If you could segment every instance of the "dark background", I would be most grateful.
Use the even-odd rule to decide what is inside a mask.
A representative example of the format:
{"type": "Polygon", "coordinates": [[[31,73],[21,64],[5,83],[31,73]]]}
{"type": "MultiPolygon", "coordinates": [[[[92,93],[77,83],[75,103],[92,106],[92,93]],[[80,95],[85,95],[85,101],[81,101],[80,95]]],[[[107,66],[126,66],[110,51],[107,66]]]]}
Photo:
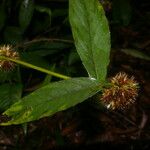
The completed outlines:
{"type": "MultiPolygon", "coordinates": [[[[138,99],[131,107],[126,110],[120,111],[114,111],[108,110],[102,106],[99,106],[90,99],[75,107],[59,113],[51,117],[28,123],[26,131],[22,125],[16,126],[0,127],[0,150],[30,150],[68,149],[72,148],[77,149],[101,149],[112,148],[133,149],[141,149],[145,150],[150,148],[149,139],[150,141],[150,109],[150,84],[149,80],[150,72],[149,73],[150,47],[149,29],[150,21],[150,0],[101,0],[100,1],[104,7],[109,23],[111,34],[111,40],[112,46],[110,60],[110,64],[108,70],[108,77],[110,77],[121,71],[122,71],[134,76],[139,83],[140,87],[138,99]]],[[[73,77],[86,76],[86,72],[81,64],[80,58],[75,50],[68,18],[68,0],[34,0],[25,10],[23,0],[2,0],[0,6],[0,45],[10,44],[20,53],[22,60],[46,68],[53,67],[55,71],[73,77]],[[23,19],[25,14],[28,14],[27,19],[23,19]]],[[[23,87],[23,96],[37,89],[45,77],[45,74],[21,66],[19,74],[21,78],[21,83],[23,87]]],[[[17,82],[16,78],[17,74],[15,69],[13,72],[5,73],[1,72],[0,79],[1,84],[13,82],[17,82]]],[[[0,111],[4,112],[4,107],[0,104],[0,111]]],[[[53,77],[50,81],[55,81],[59,79],[53,77]]],[[[12,102],[7,102],[6,109],[12,102]]],[[[1,118],[2,121],[6,118],[1,118]]]]}

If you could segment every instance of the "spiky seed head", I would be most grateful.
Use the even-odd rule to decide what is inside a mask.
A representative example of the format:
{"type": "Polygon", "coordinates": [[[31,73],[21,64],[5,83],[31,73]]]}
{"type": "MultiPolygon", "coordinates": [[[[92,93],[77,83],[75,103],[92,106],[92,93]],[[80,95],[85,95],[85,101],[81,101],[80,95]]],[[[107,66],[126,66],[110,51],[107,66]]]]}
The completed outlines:
{"type": "MultiPolygon", "coordinates": [[[[19,55],[18,52],[14,51],[12,47],[8,45],[3,45],[5,46],[1,46],[0,49],[0,56],[8,57],[14,59],[19,59],[19,55]]],[[[7,60],[0,60],[0,69],[3,71],[8,71],[6,72],[13,70],[15,67],[15,63],[7,60]]]]}
{"type": "Polygon", "coordinates": [[[124,109],[128,107],[133,103],[135,102],[136,98],[138,95],[138,84],[135,80],[133,76],[131,77],[127,77],[129,76],[125,73],[121,72],[117,74],[113,77],[110,80],[110,85],[112,85],[108,88],[104,89],[101,99],[103,103],[107,106],[107,108],[114,110],[115,109],[124,109]]]}

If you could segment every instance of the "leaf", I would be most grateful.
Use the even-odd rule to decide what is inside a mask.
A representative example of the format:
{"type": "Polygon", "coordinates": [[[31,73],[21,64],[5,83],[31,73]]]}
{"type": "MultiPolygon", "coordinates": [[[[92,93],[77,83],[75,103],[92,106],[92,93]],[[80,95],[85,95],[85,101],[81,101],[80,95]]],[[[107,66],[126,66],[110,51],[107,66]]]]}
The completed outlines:
{"type": "Polygon", "coordinates": [[[28,53],[33,53],[31,54],[35,53],[37,55],[41,56],[45,56],[58,53],[63,50],[69,48],[70,48],[71,44],[59,42],[48,41],[50,40],[47,39],[42,40],[41,38],[41,41],[39,40],[36,41],[36,40],[30,43],[25,45],[25,51],[28,53]]]}
{"type": "Polygon", "coordinates": [[[110,35],[107,20],[105,16],[104,11],[98,0],[69,0],[69,8],[70,8],[69,12],[69,16],[71,25],[76,48],[87,71],[90,77],[95,78],[102,82],[104,81],[106,76],[108,63],[109,63],[110,43],[110,35]]]}
{"type": "Polygon", "coordinates": [[[9,72],[3,72],[1,69],[0,74],[0,83],[2,83],[6,81],[7,80],[9,80],[10,76],[11,73],[9,72]]]}
{"type": "Polygon", "coordinates": [[[10,72],[5,72],[1,70],[0,71],[0,82],[1,84],[4,83],[12,81],[19,82],[21,82],[20,76],[20,72],[17,67],[15,69],[10,72]]]}
{"type": "Polygon", "coordinates": [[[37,5],[36,5],[35,9],[40,12],[43,13],[45,13],[49,15],[49,19],[51,23],[51,9],[50,8],[37,5]]]}
{"type": "Polygon", "coordinates": [[[11,83],[7,84],[4,84],[0,85],[0,110],[1,112],[7,109],[13,104],[18,101],[18,99],[22,98],[21,97],[22,89],[22,85],[19,83],[14,83],[10,84],[11,83]]]}
{"type": "Polygon", "coordinates": [[[28,26],[29,25],[33,15],[34,8],[34,4],[33,0],[23,0],[20,7],[19,16],[19,20],[20,28],[21,26],[22,30],[25,30],[28,26]]]}
{"type": "Polygon", "coordinates": [[[15,68],[13,71],[6,74],[5,73],[4,75],[2,71],[0,74],[1,75],[2,73],[4,77],[5,77],[4,80],[5,81],[1,81],[0,90],[0,112],[2,112],[7,109],[13,104],[18,101],[21,97],[22,93],[22,86],[20,72],[19,68],[15,68]]]}
{"type": "Polygon", "coordinates": [[[150,56],[148,56],[145,54],[137,50],[133,49],[122,49],[121,51],[125,53],[134,57],[146,60],[150,61],[148,60],[150,60],[150,56]]]}
{"type": "Polygon", "coordinates": [[[34,18],[34,26],[33,33],[36,33],[44,31],[49,30],[49,29],[51,25],[51,17],[52,19],[51,9],[47,7],[38,5],[35,6],[36,14],[36,18],[34,18]],[[40,17],[40,21],[39,19],[40,17]]]}
{"type": "Polygon", "coordinates": [[[46,32],[50,30],[52,16],[51,13],[51,9],[47,7],[43,6],[36,5],[35,8],[36,11],[35,11],[33,20],[32,21],[31,28],[32,26],[32,33],[30,34],[35,35],[41,33],[48,33],[46,32]]]}
{"type": "Polygon", "coordinates": [[[59,111],[61,111],[80,103],[88,98],[92,96],[96,93],[102,88],[96,80],[92,80],[88,78],[74,78],[72,79],[64,80],[59,82],[51,83],[48,85],[41,88],[36,91],[25,97],[20,101],[11,106],[11,107],[3,113],[12,118],[10,121],[0,124],[3,125],[20,124],[22,123],[31,121],[36,120],[43,117],[50,116],[59,111]]]}

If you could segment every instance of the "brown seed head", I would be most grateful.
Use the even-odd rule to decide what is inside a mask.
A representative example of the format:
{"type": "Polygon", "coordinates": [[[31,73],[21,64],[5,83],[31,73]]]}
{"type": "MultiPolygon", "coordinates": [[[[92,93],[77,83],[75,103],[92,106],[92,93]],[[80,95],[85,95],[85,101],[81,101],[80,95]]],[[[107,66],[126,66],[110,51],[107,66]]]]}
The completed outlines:
{"type": "MultiPolygon", "coordinates": [[[[5,46],[0,47],[0,56],[8,57],[14,59],[19,59],[19,55],[18,52],[14,51],[11,46],[7,45],[8,46],[3,45],[5,46]]],[[[3,71],[10,71],[14,69],[15,65],[15,63],[8,60],[0,60],[0,69],[3,71]]]]}
{"type": "Polygon", "coordinates": [[[135,102],[136,98],[138,95],[138,83],[135,81],[133,75],[130,79],[126,73],[119,72],[115,77],[113,77],[110,79],[111,85],[109,88],[105,89],[104,90],[101,99],[104,103],[105,105],[106,103],[107,108],[113,109],[122,109],[126,108],[131,105],[131,104],[135,102]]]}

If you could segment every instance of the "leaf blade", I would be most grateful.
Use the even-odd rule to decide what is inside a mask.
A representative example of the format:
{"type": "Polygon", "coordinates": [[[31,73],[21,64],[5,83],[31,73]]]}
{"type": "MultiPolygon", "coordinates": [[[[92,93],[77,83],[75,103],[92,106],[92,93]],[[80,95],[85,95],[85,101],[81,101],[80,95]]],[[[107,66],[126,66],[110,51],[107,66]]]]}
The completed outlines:
{"type": "Polygon", "coordinates": [[[0,111],[4,111],[5,110],[9,107],[14,103],[18,101],[18,99],[20,99],[22,92],[22,87],[21,83],[13,84],[15,83],[10,84],[6,83],[7,84],[2,84],[0,87],[0,111]]]}
{"type": "Polygon", "coordinates": [[[92,96],[100,90],[100,88],[99,84],[96,80],[92,80],[88,78],[73,78],[75,79],[70,79],[54,83],[52,83],[46,86],[41,88],[38,90],[25,97],[20,101],[13,105],[7,110],[3,113],[13,118],[9,121],[0,125],[22,124],[21,123],[32,121],[40,118],[52,115],[57,112],[60,111],[64,110],[77,104],[92,96]]]}
{"type": "Polygon", "coordinates": [[[34,8],[34,4],[33,0],[23,0],[20,7],[19,18],[19,23],[22,30],[24,31],[28,26],[29,25],[33,15],[34,8]]]}
{"type": "Polygon", "coordinates": [[[69,3],[69,14],[70,22],[72,29],[74,39],[76,48],[87,71],[90,77],[95,78],[102,82],[104,81],[107,73],[107,67],[109,63],[110,42],[110,35],[107,20],[104,13],[102,6],[99,4],[98,0],[70,0],[69,3]]]}

